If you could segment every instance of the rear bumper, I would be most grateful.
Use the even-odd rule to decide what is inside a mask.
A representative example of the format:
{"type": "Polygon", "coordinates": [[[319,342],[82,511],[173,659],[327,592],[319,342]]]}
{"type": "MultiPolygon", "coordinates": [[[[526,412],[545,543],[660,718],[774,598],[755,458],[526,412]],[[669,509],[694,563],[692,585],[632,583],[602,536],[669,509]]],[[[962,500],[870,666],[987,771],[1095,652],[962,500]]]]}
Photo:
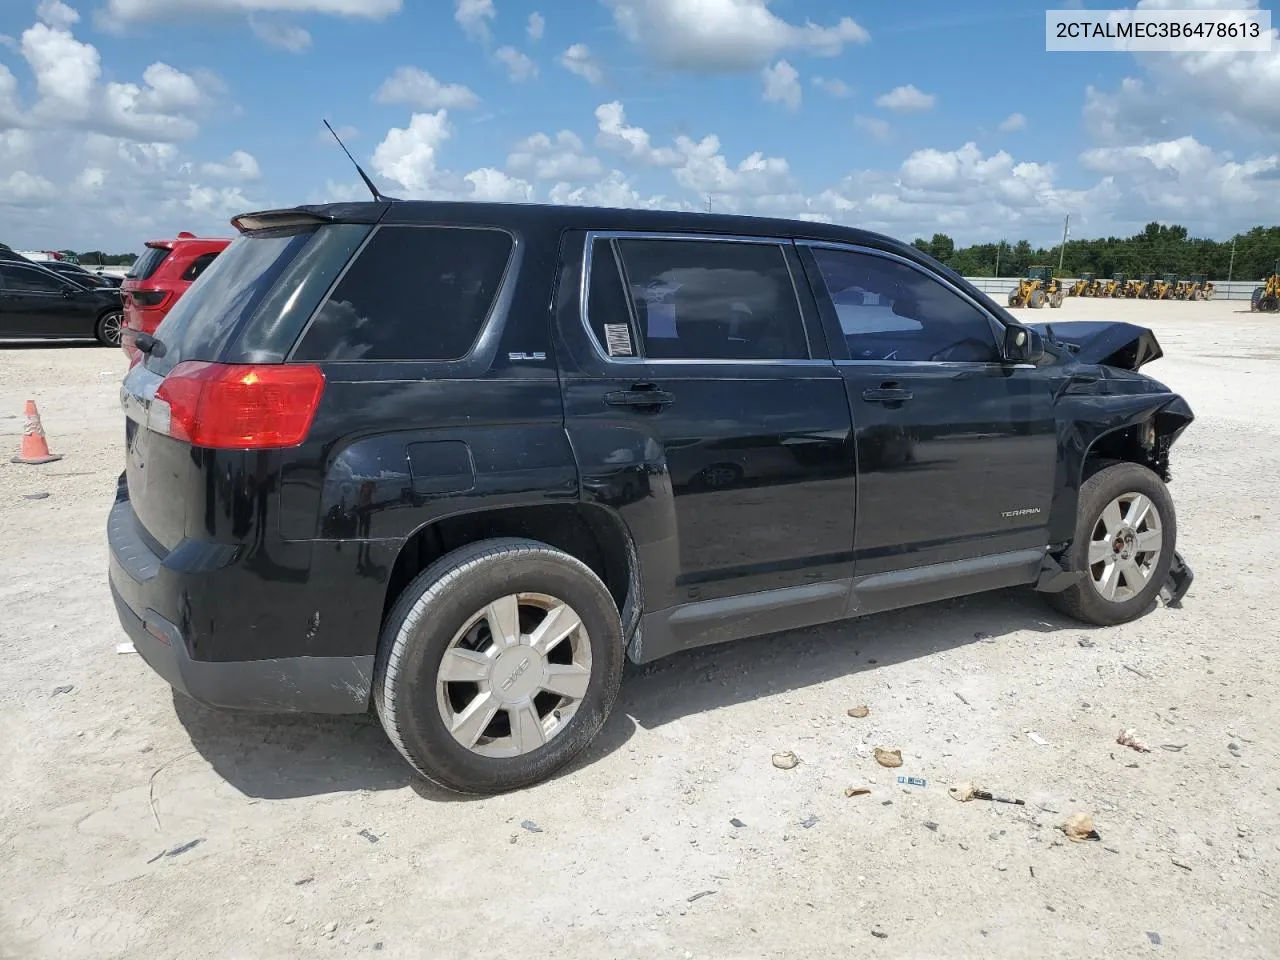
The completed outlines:
{"type": "MultiPolygon", "coordinates": [[[[209,577],[208,573],[181,572],[166,567],[138,533],[136,519],[128,499],[118,500],[107,519],[110,554],[109,582],[120,623],[144,661],[174,688],[194,700],[214,708],[275,713],[355,714],[368,710],[374,661],[374,656],[328,657],[296,657],[258,660],[212,661],[195,659],[177,621],[194,578],[209,577]]],[[[222,599],[229,609],[240,599],[230,595],[222,599]]],[[[208,583],[199,585],[207,592],[208,583]]]]}

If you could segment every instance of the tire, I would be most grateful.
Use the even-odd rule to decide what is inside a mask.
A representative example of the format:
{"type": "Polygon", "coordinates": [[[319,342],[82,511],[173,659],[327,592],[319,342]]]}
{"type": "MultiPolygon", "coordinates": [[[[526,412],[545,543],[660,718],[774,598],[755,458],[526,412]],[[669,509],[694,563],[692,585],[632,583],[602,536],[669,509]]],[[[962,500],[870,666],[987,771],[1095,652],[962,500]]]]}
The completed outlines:
{"type": "Polygon", "coordinates": [[[1059,292],[1052,295],[1049,300],[1050,307],[1054,309],[1061,308],[1064,301],[1063,293],[1059,292]]]}
{"type": "Polygon", "coordinates": [[[1280,297],[1273,295],[1265,295],[1258,302],[1258,310],[1264,312],[1275,312],[1280,310],[1280,297]]]}
{"type": "Polygon", "coordinates": [[[1019,303],[1019,298],[1017,292],[1016,291],[1009,293],[1008,300],[1008,307],[1013,308],[1017,307],[1019,303]]]}
{"type": "Polygon", "coordinates": [[[121,342],[120,338],[123,321],[123,311],[110,310],[99,318],[95,327],[95,336],[101,345],[112,347],[119,347],[121,342]]]}
{"type": "Polygon", "coordinates": [[[1250,309],[1254,311],[1259,310],[1259,304],[1265,293],[1265,287],[1260,286],[1253,289],[1251,296],[1250,309]]]}
{"type": "Polygon", "coordinates": [[[547,779],[570,763],[594,738],[610,714],[620,686],[624,656],[622,629],[617,606],[604,584],[585,564],[568,554],[538,541],[496,538],[461,548],[435,562],[405,589],[390,612],[380,638],[373,688],[374,705],[391,742],[420,775],[440,787],[463,794],[492,794],[523,788],[547,779]],[[529,668],[536,648],[524,644],[505,647],[497,642],[487,611],[518,596],[523,600],[514,617],[520,642],[536,633],[534,597],[563,604],[580,617],[580,625],[529,668]],[[542,691],[539,682],[548,682],[546,669],[557,664],[586,680],[586,691],[572,701],[542,691]],[[441,680],[440,669],[447,653],[460,666],[488,673],[483,682],[441,680]],[[495,710],[482,725],[460,722],[479,713],[480,701],[495,710]],[[465,739],[473,731],[477,737],[467,746],[450,730],[448,714],[465,739]],[[538,732],[537,736],[518,738],[517,729],[538,732]],[[540,744],[523,752],[518,740],[540,744]],[[586,648],[589,665],[582,664],[581,649],[586,648]],[[504,661],[498,650],[516,654],[504,661]],[[566,721],[559,712],[574,708],[566,721]],[[520,696],[521,711],[511,698],[520,696]]]}
{"type": "MultiPolygon", "coordinates": [[[[1141,465],[1125,462],[1111,465],[1092,475],[1081,487],[1074,538],[1064,557],[1064,570],[1085,572],[1084,578],[1061,593],[1049,595],[1050,603],[1064,614],[1086,623],[1102,626],[1116,625],[1137,619],[1147,611],[1167,579],[1176,545],[1176,517],[1173,503],[1165,485],[1155,473],[1141,465]],[[1091,546],[1096,534],[1111,528],[1103,514],[1117,499],[1121,501],[1121,520],[1132,519],[1124,514],[1125,498],[1142,497],[1153,507],[1158,527],[1159,554],[1153,558],[1140,549],[1143,535],[1152,536],[1150,512],[1130,533],[1136,533],[1135,539],[1126,542],[1125,549],[1111,565],[1120,569],[1115,578],[1117,598],[1110,600],[1096,582],[1097,575],[1110,573],[1106,560],[1098,560],[1092,567],[1089,563],[1091,546]],[[1124,570],[1126,558],[1139,573],[1140,589],[1133,590],[1124,570]]],[[[1099,544],[1111,545],[1111,535],[1105,534],[1099,538],[1099,544]]]]}
{"type": "Polygon", "coordinates": [[[1043,307],[1046,301],[1045,291],[1037,289],[1030,294],[1028,305],[1034,309],[1039,309],[1043,307]]]}

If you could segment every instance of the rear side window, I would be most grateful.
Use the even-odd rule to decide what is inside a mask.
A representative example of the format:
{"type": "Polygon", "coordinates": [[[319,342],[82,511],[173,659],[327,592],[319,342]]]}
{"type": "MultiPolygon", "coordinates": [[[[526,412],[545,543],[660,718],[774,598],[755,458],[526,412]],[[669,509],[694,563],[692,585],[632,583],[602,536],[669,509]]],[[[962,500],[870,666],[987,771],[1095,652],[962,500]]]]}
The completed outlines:
{"type": "Polygon", "coordinates": [[[477,341],[502,284],[513,247],[513,238],[505,232],[484,228],[380,226],[319,311],[293,357],[305,361],[451,361],[465,358],[477,341]]]}
{"type": "Polygon", "coordinates": [[[136,259],[126,275],[127,279],[145,280],[150,278],[171,253],[170,249],[149,247],[136,259]]]}
{"type": "Polygon", "coordinates": [[[616,242],[646,357],[656,359],[705,360],[784,360],[809,359],[810,355],[793,282],[782,248],[776,244],[709,240],[621,239],[616,242]]]}
{"type": "Polygon", "coordinates": [[[200,255],[194,258],[183,273],[181,280],[188,282],[192,282],[196,279],[211,265],[218,255],[217,251],[200,255]]]}
{"type": "Polygon", "coordinates": [[[52,272],[38,268],[5,263],[0,265],[0,276],[3,276],[3,285],[11,293],[26,293],[59,294],[69,286],[52,272]]]}

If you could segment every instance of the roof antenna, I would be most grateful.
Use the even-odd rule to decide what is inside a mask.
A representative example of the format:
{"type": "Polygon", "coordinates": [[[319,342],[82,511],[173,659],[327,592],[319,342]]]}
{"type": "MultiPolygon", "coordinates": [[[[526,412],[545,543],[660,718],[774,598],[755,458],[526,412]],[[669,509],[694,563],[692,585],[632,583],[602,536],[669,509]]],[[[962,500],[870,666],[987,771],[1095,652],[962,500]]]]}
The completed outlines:
{"type": "Polygon", "coordinates": [[[370,178],[356,161],[327,120],[322,118],[322,121],[333,137],[355,167],[359,175],[373,196],[376,201],[386,201],[393,198],[382,196],[370,178]]]}

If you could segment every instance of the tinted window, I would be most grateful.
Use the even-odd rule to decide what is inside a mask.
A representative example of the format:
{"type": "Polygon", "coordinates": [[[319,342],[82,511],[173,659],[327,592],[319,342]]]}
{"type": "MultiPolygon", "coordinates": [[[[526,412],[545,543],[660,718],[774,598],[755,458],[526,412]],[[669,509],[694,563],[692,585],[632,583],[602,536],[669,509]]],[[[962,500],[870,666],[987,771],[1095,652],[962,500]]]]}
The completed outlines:
{"type": "Polygon", "coordinates": [[[204,274],[173,306],[154,334],[165,346],[164,357],[149,356],[145,362],[148,369],[163,375],[184,359],[214,361],[240,321],[251,316],[283,271],[314,234],[313,230],[255,237],[243,236],[235,240],[204,274]]]}
{"type": "Polygon", "coordinates": [[[5,263],[0,265],[0,276],[3,276],[5,288],[11,293],[21,292],[32,293],[60,293],[69,287],[61,279],[42,269],[5,263]]]}
{"type": "Polygon", "coordinates": [[[199,277],[212,263],[219,254],[214,252],[200,255],[195,258],[189,265],[182,275],[182,280],[189,282],[193,281],[199,277]]]}
{"type": "Polygon", "coordinates": [[[991,362],[999,359],[990,323],[980,310],[940,282],[911,266],[883,257],[847,251],[814,248],[814,255],[846,338],[852,360],[951,361],[991,362]]]}
{"type": "Polygon", "coordinates": [[[295,359],[318,361],[385,360],[447,361],[465,358],[476,342],[499,291],[514,243],[510,235],[496,230],[443,227],[379,227],[320,310],[295,354],[295,359]]]}
{"type": "Polygon", "coordinates": [[[135,260],[127,274],[126,278],[144,280],[150,278],[169,255],[171,251],[165,248],[156,248],[148,247],[144,253],[135,260]]]}
{"type": "Polygon", "coordinates": [[[795,292],[782,248],[774,244],[695,240],[622,239],[617,243],[646,356],[657,359],[720,359],[765,360],[808,359],[809,353],[795,292]]]}
{"type": "Polygon", "coordinates": [[[597,340],[610,357],[633,357],[637,355],[635,344],[635,332],[630,314],[626,292],[619,269],[612,240],[596,240],[593,245],[589,286],[588,317],[597,340]]]}

